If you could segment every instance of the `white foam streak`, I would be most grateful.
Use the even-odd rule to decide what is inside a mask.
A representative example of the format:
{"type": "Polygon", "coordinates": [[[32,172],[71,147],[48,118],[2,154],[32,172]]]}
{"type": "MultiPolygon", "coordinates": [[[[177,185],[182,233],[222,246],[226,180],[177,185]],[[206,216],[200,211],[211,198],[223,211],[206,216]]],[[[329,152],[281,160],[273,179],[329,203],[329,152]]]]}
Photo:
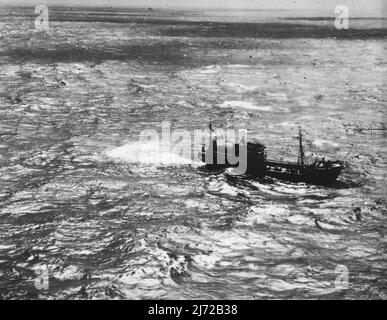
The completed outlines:
{"type": "Polygon", "coordinates": [[[132,142],[124,145],[107,151],[106,155],[112,158],[130,163],[138,163],[150,165],[154,164],[158,164],[170,166],[177,165],[199,165],[190,159],[186,158],[172,152],[167,152],[163,150],[158,143],[148,143],[132,142]]]}

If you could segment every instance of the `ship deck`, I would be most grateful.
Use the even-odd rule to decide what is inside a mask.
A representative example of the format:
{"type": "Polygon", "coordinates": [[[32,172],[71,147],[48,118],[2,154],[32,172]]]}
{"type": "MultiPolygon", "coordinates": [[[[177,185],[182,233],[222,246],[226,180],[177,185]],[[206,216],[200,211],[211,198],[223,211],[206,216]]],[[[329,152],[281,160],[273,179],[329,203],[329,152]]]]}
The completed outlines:
{"type": "Polygon", "coordinates": [[[270,167],[278,167],[292,169],[301,169],[302,167],[302,166],[296,163],[289,162],[276,160],[266,160],[266,165],[270,167]]]}

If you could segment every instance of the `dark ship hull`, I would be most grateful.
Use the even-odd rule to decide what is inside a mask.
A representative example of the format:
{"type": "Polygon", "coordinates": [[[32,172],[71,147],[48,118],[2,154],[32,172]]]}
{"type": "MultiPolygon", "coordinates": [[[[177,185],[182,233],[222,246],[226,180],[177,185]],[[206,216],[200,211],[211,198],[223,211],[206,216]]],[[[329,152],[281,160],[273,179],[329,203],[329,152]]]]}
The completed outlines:
{"type": "MultiPolygon", "coordinates": [[[[247,169],[244,175],[257,178],[269,177],[292,182],[302,182],[319,185],[331,185],[336,181],[344,166],[336,162],[332,163],[327,162],[324,166],[319,167],[318,164],[308,165],[300,165],[296,163],[280,162],[282,161],[263,160],[256,156],[248,156],[247,169]],[[251,161],[253,160],[259,160],[257,161],[251,161]]],[[[223,170],[229,168],[236,168],[238,165],[227,163],[217,163],[217,156],[214,154],[214,161],[205,165],[208,170],[214,171],[223,170]]],[[[208,149],[202,156],[203,161],[208,153],[208,149]]],[[[224,158],[225,154],[216,153],[220,158],[224,158]]]]}
{"type": "Polygon", "coordinates": [[[343,166],[338,163],[329,163],[325,166],[319,167],[315,165],[307,165],[301,166],[297,164],[275,161],[266,161],[266,176],[288,181],[295,182],[303,182],[312,184],[323,185],[331,185],[336,181],[342,170],[343,166]]]}
{"type": "MultiPolygon", "coordinates": [[[[252,143],[248,142],[246,146],[247,150],[247,166],[244,175],[258,178],[269,177],[294,182],[302,182],[319,185],[330,185],[335,182],[343,169],[343,165],[337,161],[316,160],[311,164],[305,164],[302,143],[302,136],[300,130],[300,151],[298,163],[286,162],[274,160],[267,160],[266,155],[265,146],[259,143],[252,143]]],[[[227,149],[225,146],[218,148],[216,139],[214,139],[208,148],[203,145],[202,148],[201,158],[207,169],[216,171],[228,168],[238,167],[239,163],[233,164],[228,161],[227,149]]],[[[232,153],[237,157],[239,156],[240,144],[235,144],[232,149],[232,153]]]]}

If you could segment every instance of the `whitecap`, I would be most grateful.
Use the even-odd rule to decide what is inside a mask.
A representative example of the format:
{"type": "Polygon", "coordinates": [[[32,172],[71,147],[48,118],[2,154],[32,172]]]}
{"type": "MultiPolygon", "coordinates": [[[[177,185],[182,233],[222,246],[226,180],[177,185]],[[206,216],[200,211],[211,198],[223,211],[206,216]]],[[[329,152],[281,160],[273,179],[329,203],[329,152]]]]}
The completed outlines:
{"type": "Polygon", "coordinates": [[[266,97],[267,96],[271,98],[274,98],[276,100],[287,101],[288,99],[287,95],[284,93],[266,93],[266,97]]]}
{"type": "Polygon", "coordinates": [[[204,74],[208,74],[217,73],[221,70],[221,67],[217,65],[209,65],[211,66],[207,66],[203,68],[197,70],[197,72],[204,74]]]}
{"type": "Polygon", "coordinates": [[[106,151],[107,156],[115,159],[131,163],[152,164],[158,164],[171,166],[174,165],[198,165],[190,159],[184,157],[172,152],[163,151],[160,147],[158,143],[154,143],[152,142],[148,143],[132,142],[119,147],[106,151]]]}
{"type": "Polygon", "coordinates": [[[273,107],[268,105],[257,105],[251,102],[247,101],[242,101],[237,100],[233,101],[226,101],[218,105],[221,107],[226,108],[239,108],[252,110],[265,111],[272,111],[273,109],[273,107]]]}
{"type": "Polygon", "coordinates": [[[322,147],[328,145],[334,147],[339,147],[339,144],[331,141],[320,139],[316,139],[311,143],[315,146],[318,147],[322,147]]]}
{"type": "Polygon", "coordinates": [[[235,69],[241,68],[239,69],[251,68],[251,65],[235,64],[232,64],[228,65],[223,66],[225,67],[235,69]]]}
{"type": "Polygon", "coordinates": [[[259,89],[259,86],[250,86],[238,83],[232,82],[228,82],[226,85],[227,88],[237,92],[250,92],[255,91],[259,89]]]}

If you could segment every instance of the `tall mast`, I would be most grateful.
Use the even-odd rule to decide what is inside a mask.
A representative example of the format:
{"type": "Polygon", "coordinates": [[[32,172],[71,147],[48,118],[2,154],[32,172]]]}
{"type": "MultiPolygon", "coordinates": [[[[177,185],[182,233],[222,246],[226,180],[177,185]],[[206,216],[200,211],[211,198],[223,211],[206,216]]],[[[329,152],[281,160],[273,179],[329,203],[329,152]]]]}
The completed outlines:
{"type": "Polygon", "coordinates": [[[299,128],[299,164],[302,166],[304,166],[304,153],[302,139],[302,131],[300,126],[299,128]]]}
{"type": "Polygon", "coordinates": [[[210,137],[210,143],[212,143],[212,135],[213,131],[212,122],[211,118],[209,119],[209,123],[210,137]]]}

